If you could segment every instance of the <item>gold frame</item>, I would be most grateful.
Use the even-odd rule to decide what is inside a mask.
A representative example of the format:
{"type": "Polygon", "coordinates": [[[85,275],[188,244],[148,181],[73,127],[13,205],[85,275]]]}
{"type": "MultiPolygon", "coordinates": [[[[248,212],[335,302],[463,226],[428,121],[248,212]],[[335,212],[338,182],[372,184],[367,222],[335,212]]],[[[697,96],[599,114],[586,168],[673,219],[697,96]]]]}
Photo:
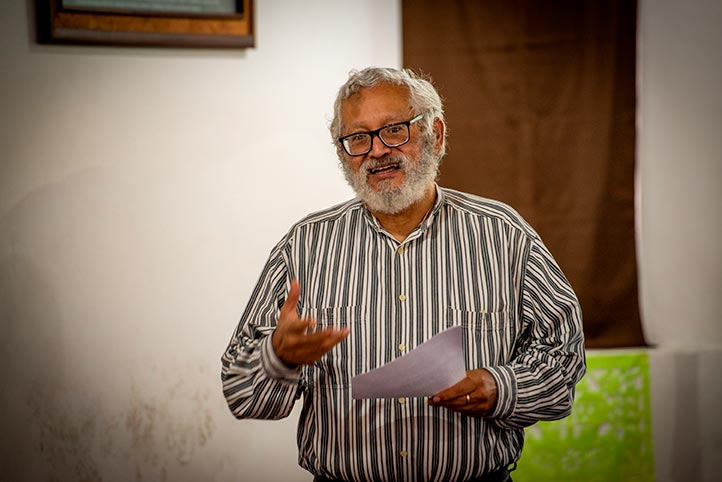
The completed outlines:
{"type": "Polygon", "coordinates": [[[128,46],[219,48],[245,48],[254,46],[252,0],[237,0],[240,5],[235,14],[191,14],[122,10],[104,11],[100,9],[76,9],[64,8],[61,0],[37,0],[38,40],[44,44],[74,44],[128,46]]]}

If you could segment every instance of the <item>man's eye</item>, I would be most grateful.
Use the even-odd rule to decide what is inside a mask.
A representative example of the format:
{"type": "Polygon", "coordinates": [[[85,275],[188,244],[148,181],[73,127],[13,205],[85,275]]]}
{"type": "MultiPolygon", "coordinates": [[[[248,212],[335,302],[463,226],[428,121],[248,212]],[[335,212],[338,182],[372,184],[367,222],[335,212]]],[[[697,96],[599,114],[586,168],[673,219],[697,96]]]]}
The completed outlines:
{"type": "Polygon", "coordinates": [[[362,142],[366,140],[367,138],[367,134],[357,134],[349,137],[349,141],[352,142],[362,142]]]}

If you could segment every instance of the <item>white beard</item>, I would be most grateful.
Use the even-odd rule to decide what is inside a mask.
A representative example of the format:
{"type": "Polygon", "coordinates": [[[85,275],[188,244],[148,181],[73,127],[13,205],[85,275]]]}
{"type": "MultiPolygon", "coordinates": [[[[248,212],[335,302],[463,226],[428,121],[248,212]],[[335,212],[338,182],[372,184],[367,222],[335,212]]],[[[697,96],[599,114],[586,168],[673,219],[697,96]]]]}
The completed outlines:
{"type": "Polygon", "coordinates": [[[412,163],[403,153],[388,155],[378,159],[365,161],[359,168],[358,172],[353,172],[343,159],[341,165],[345,178],[357,195],[367,206],[370,210],[387,214],[396,214],[410,207],[414,204],[422,200],[427,190],[437,177],[440,160],[433,152],[430,143],[426,143],[417,161],[412,163]],[[378,190],[373,189],[368,183],[367,178],[369,170],[390,162],[399,162],[399,167],[405,174],[405,182],[400,186],[385,186],[386,182],[382,181],[378,183],[378,190]]]}

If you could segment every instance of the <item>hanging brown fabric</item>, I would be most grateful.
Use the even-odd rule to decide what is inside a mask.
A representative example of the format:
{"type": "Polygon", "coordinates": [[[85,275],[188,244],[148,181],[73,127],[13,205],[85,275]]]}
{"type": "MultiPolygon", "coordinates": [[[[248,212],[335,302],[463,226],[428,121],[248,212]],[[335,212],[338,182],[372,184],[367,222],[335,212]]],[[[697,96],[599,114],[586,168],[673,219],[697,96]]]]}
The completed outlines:
{"type": "Polygon", "coordinates": [[[587,347],[641,346],[645,344],[639,317],[634,223],[636,2],[621,0],[598,2],[516,0],[435,2],[430,0],[404,0],[402,5],[404,65],[429,74],[445,100],[450,148],[441,168],[441,185],[504,201],[516,208],[540,234],[576,290],[583,308],[587,347]]]}

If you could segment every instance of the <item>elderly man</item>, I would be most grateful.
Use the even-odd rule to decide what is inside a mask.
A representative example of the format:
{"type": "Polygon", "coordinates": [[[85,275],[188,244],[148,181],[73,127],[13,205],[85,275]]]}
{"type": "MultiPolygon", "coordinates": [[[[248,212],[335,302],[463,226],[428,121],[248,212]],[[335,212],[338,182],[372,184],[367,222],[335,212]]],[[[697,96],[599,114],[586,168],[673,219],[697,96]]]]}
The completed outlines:
{"type": "Polygon", "coordinates": [[[357,198],[311,215],[296,224],[273,250],[222,360],[223,390],[231,411],[238,418],[278,419],[289,415],[296,400],[303,397],[298,436],[300,465],[321,481],[511,481],[508,469],[521,455],[525,427],[538,421],[559,419],[571,413],[575,385],[586,371],[580,308],[574,292],[537,234],[513,209],[501,203],[440,187],[434,182],[445,150],[445,124],[441,100],[431,83],[407,70],[369,68],[353,73],[338,93],[331,130],[344,173],[357,198]],[[351,377],[394,360],[445,329],[462,326],[467,376],[456,384],[428,398],[353,400],[350,391],[351,377]]]}

